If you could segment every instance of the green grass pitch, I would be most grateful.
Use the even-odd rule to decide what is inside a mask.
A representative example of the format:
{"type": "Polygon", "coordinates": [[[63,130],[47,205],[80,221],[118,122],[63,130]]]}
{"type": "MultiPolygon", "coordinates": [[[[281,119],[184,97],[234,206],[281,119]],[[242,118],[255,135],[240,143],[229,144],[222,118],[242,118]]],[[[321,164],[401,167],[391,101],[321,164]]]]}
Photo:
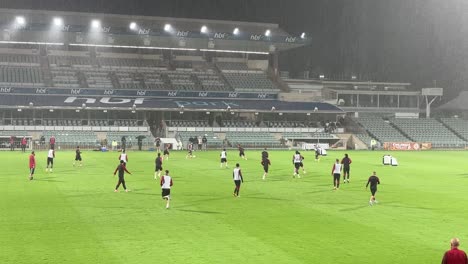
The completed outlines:
{"type": "Polygon", "coordinates": [[[332,191],[331,167],[335,158],[342,158],[345,152],[332,151],[318,163],[314,161],[313,152],[304,152],[307,173],[300,179],[293,179],[292,151],[270,151],[271,166],[268,178],[263,182],[259,151],[246,151],[247,161],[240,160],[237,151],[228,151],[229,169],[220,169],[219,151],[195,152],[196,158],[185,160],[185,152],[172,151],[170,160],[163,164],[164,169],[169,169],[174,180],[171,208],[167,210],[160,194],[159,182],[153,179],[155,152],[130,151],[128,168],[134,175],[125,175],[130,192],[113,193],[117,178],[111,175],[118,164],[118,152],[106,153],[83,151],[84,167],[73,167],[74,151],[57,151],[53,173],[45,173],[46,152],[36,153],[37,167],[35,180],[28,181],[28,153],[1,151],[2,169],[0,173],[0,263],[274,263],[439,263],[451,237],[460,237],[462,250],[468,246],[467,210],[468,206],[468,151],[395,152],[391,153],[399,159],[400,167],[381,166],[383,152],[348,152],[353,161],[351,169],[351,183],[342,185],[339,191],[332,191]],[[374,169],[381,181],[377,195],[380,204],[370,207],[368,203],[370,193],[365,188],[366,181],[374,169]],[[232,169],[236,162],[240,162],[245,180],[238,199],[233,197],[232,169]]]}

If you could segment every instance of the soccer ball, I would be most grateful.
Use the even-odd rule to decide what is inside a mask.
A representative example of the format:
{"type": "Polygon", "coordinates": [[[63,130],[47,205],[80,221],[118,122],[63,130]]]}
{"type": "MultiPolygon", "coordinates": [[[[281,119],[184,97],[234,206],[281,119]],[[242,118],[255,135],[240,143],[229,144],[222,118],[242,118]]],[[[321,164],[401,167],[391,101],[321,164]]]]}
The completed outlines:
{"type": "Polygon", "coordinates": [[[193,158],[196,158],[195,154],[194,156],[193,154],[193,158]]]}

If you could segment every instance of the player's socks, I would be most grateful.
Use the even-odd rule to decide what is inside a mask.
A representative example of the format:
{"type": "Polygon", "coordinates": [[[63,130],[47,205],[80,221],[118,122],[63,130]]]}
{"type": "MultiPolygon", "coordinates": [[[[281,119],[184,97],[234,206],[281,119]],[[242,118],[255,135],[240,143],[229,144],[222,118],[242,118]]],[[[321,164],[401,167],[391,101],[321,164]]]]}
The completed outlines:
{"type": "Polygon", "coordinates": [[[373,202],[371,201],[369,201],[369,205],[372,206],[373,206],[373,202]]]}

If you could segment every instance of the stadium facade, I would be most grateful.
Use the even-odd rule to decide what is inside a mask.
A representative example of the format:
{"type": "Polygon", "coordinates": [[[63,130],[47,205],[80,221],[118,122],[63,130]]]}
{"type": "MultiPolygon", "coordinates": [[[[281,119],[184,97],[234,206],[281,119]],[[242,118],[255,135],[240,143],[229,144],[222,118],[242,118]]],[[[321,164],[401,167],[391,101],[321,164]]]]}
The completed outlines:
{"type": "Polygon", "coordinates": [[[403,123],[393,120],[394,116],[418,118],[421,108],[422,92],[409,91],[410,83],[363,82],[358,80],[336,81],[324,79],[306,80],[281,78],[277,54],[309,44],[314,40],[306,35],[292,36],[275,24],[99,14],[0,9],[0,98],[1,118],[0,129],[5,141],[12,136],[19,137],[27,135],[35,147],[40,147],[42,138],[57,134],[64,147],[78,145],[93,147],[107,145],[124,137],[135,138],[143,136],[146,148],[152,148],[155,136],[186,145],[189,138],[208,136],[212,147],[243,145],[249,147],[314,147],[318,143],[331,147],[369,148],[372,142],[428,142],[440,147],[463,147],[467,139],[447,124],[437,120],[427,125],[440,125],[441,137],[421,138],[403,123]],[[376,119],[367,122],[360,118],[359,112],[376,119]],[[383,125],[376,128],[371,127],[381,121],[383,125]]]}

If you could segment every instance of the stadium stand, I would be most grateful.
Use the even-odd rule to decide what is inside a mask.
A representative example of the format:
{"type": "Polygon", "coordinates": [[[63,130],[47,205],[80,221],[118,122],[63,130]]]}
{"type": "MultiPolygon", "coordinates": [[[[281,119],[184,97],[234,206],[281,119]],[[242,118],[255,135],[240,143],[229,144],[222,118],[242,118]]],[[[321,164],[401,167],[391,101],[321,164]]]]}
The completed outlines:
{"type": "Polygon", "coordinates": [[[231,146],[235,147],[239,144],[244,147],[256,147],[254,148],[264,147],[277,148],[282,147],[279,140],[274,137],[272,133],[256,132],[226,132],[226,138],[231,146]]]}
{"type": "Polygon", "coordinates": [[[361,134],[357,133],[359,134],[354,134],[356,137],[369,147],[371,146],[372,139],[373,141],[374,139],[374,138],[366,134],[361,134]]]}
{"type": "Polygon", "coordinates": [[[176,127],[209,127],[208,121],[204,120],[172,120],[166,122],[167,126],[176,127]]]}
{"type": "Polygon", "coordinates": [[[466,141],[468,141],[468,122],[465,120],[458,118],[441,118],[441,121],[450,129],[460,136],[466,141]]]}
{"type": "Polygon", "coordinates": [[[222,125],[225,127],[257,127],[256,123],[252,121],[238,121],[226,120],[222,122],[222,125]]]}
{"type": "Polygon", "coordinates": [[[106,132],[106,137],[108,144],[114,140],[118,142],[121,142],[122,137],[126,136],[126,140],[127,148],[135,148],[137,145],[137,137],[142,136],[146,137],[142,139],[142,142],[144,146],[153,146],[155,141],[155,139],[151,133],[149,132],[106,132]]]}
{"type": "Polygon", "coordinates": [[[200,137],[205,136],[207,139],[207,146],[210,148],[219,148],[223,147],[224,144],[222,139],[221,139],[216,135],[212,132],[205,132],[189,131],[185,131],[183,132],[178,132],[177,136],[176,137],[180,138],[180,139],[185,149],[189,142],[189,138],[200,137]]]}
{"type": "Polygon", "coordinates": [[[41,87],[45,86],[43,82],[43,76],[40,67],[21,67],[5,66],[1,65],[0,68],[0,85],[5,85],[9,86],[20,85],[24,87],[41,87]]]}
{"type": "Polygon", "coordinates": [[[411,141],[399,131],[390,124],[390,122],[384,120],[380,117],[372,117],[361,117],[355,120],[361,125],[374,137],[381,143],[388,142],[406,142],[411,141]]]}
{"type": "Polygon", "coordinates": [[[51,136],[55,136],[56,140],[58,146],[66,146],[71,147],[75,146],[86,147],[93,147],[100,144],[99,143],[96,133],[89,131],[73,131],[45,131],[41,134],[48,140],[51,136]]]}
{"type": "Polygon", "coordinates": [[[329,133],[323,132],[310,133],[290,132],[285,132],[284,134],[283,132],[283,137],[290,140],[292,139],[297,140],[324,140],[333,139],[337,139],[339,138],[334,135],[329,133]]]}
{"type": "Polygon", "coordinates": [[[435,119],[431,118],[422,118],[418,119],[393,119],[392,122],[415,142],[428,142],[432,143],[432,146],[436,148],[455,148],[464,146],[466,142],[457,136],[451,131],[441,123],[435,119]]]}
{"type": "Polygon", "coordinates": [[[272,92],[279,92],[279,90],[267,76],[265,73],[234,73],[223,73],[226,79],[234,90],[241,92],[263,91],[272,92]]]}

